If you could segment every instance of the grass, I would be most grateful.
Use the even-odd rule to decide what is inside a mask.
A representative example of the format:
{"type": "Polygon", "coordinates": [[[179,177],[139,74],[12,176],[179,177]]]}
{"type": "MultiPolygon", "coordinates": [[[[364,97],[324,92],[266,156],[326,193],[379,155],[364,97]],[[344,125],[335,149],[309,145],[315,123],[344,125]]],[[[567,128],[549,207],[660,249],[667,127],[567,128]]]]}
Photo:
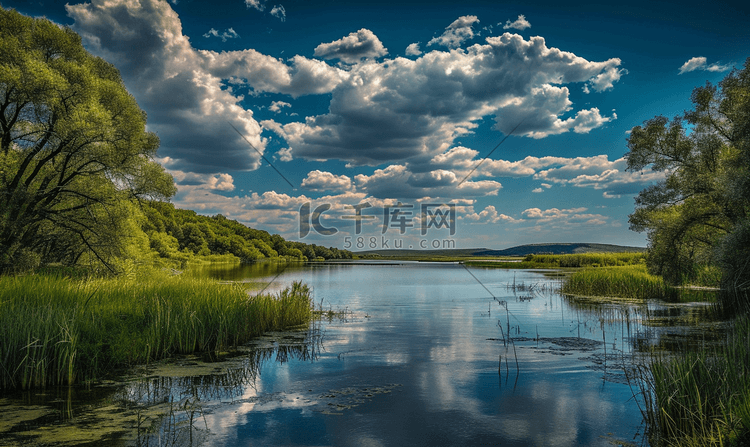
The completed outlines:
{"type": "Polygon", "coordinates": [[[679,291],[665,283],[661,277],[650,275],[643,264],[614,267],[587,268],[576,272],[568,277],[564,283],[561,291],[565,294],[588,296],[601,296],[642,299],[655,298],[670,301],[679,300],[679,291]]]}
{"type": "Polygon", "coordinates": [[[214,281],[152,272],[138,275],[138,280],[120,277],[107,279],[74,279],[60,275],[34,275],[14,277],[0,277],[0,390],[33,388],[95,380],[118,368],[144,363],[175,354],[198,352],[217,352],[242,343],[265,332],[309,323],[312,316],[312,296],[307,286],[298,283],[274,296],[266,295],[250,297],[242,286],[235,284],[220,284],[214,281]]]}
{"type": "Polygon", "coordinates": [[[645,405],[642,409],[647,424],[650,443],[655,446],[707,446],[748,445],[750,438],[750,318],[744,316],[736,319],[725,344],[694,352],[682,352],[669,355],[662,353],[652,353],[649,362],[638,368],[636,378],[640,386],[645,405]]]}
{"type": "Polygon", "coordinates": [[[511,268],[516,269],[551,268],[572,268],[589,267],[616,266],[639,265],[645,263],[645,253],[639,252],[625,252],[621,253],[592,253],[570,254],[546,255],[528,255],[523,258],[519,258],[515,262],[491,261],[478,260],[474,261],[465,261],[467,265],[479,267],[511,268]]]}

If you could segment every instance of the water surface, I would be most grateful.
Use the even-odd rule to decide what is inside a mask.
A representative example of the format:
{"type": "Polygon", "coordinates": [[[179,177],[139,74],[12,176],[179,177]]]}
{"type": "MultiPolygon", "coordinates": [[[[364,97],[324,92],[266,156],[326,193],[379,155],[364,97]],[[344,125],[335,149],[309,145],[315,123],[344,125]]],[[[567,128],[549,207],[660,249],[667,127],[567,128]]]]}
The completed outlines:
{"type": "MultiPolygon", "coordinates": [[[[100,403],[127,420],[106,439],[115,445],[359,445],[519,445],[594,446],[644,442],[641,412],[622,366],[631,363],[638,350],[675,341],[680,334],[700,330],[702,306],[667,306],[657,303],[600,303],[561,297],[556,291],[560,281],[539,272],[472,268],[446,263],[339,264],[271,265],[209,271],[210,275],[220,279],[271,282],[267,291],[278,290],[298,279],[313,287],[316,306],[344,313],[329,320],[317,321],[309,330],[269,334],[247,347],[244,355],[223,362],[206,364],[189,357],[141,370],[127,385],[119,385],[100,403]]],[[[84,409],[70,410],[67,425],[86,416],[84,409]]]]}

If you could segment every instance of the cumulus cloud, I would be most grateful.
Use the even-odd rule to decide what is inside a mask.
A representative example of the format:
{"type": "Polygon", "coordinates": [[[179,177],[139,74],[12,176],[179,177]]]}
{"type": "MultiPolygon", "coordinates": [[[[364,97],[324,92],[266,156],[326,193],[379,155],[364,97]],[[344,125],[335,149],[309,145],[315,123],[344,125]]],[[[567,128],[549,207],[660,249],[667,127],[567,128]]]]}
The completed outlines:
{"type": "Polygon", "coordinates": [[[287,162],[294,160],[293,159],[290,148],[282,148],[277,152],[278,158],[280,161],[287,162]]]}
{"type": "Polygon", "coordinates": [[[263,11],[265,8],[265,1],[261,0],[245,0],[246,7],[249,8],[253,8],[259,11],[263,11]]]}
{"type": "Polygon", "coordinates": [[[306,117],[306,121],[281,124],[274,127],[293,149],[295,156],[316,160],[339,159],[354,165],[377,165],[387,162],[428,160],[450,148],[456,138],[471,132],[487,116],[495,116],[496,129],[506,134],[522,121],[515,134],[536,138],[568,132],[586,133],[615,119],[616,114],[605,115],[597,108],[574,110],[567,87],[561,84],[590,82],[593,89],[607,89],[614,80],[621,60],[614,58],[601,62],[592,62],[567,52],[547,47],[544,38],[534,37],[527,40],[518,35],[506,33],[501,36],[487,38],[485,44],[449,51],[433,51],[413,60],[400,57],[382,62],[371,61],[355,65],[347,73],[348,77],[333,88],[329,114],[306,117]]]}
{"type": "Polygon", "coordinates": [[[532,26],[526,19],[524,15],[519,15],[517,19],[513,22],[507,20],[505,26],[504,24],[503,29],[512,29],[523,30],[532,26]]]}
{"type": "MultiPolygon", "coordinates": [[[[621,158],[611,161],[606,154],[588,157],[540,157],[528,156],[523,159],[514,161],[486,159],[471,176],[497,178],[502,177],[515,178],[530,177],[543,183],[532,192],[541,192],[545,189],[550,189],[554,184],[602,190],[607,198],[637,193],[647,185],[663,180],[666,175],[662,172],[653,171],[627,172],[627,159],[621,158]]],[[[479,152],[459,145],[432,158],[427,166],[433,169],[449,169],[461,179],[482,160],[477,159],[479,152]]]]}
{"type": "Polygon", "coordinates": [[[575,224],[587,224],[600,225],[606,223],[609,219],[609,217],[599,214],[585,213],[589,210],[585,207],[576,207],[578,208],[562,209],[554,208],[543,210],[539,208],[531,208],[521,212],[524,218],[536,221],[538,224],[555,223],[568,225],[575,224]]]}
{"type": "Polygon", "coordinates": [[[291,104],[283,101],[273,101],[271,105],[270,107],[269,105],[269,110],[275,112],[275,113],[279,113],[283,107],[291,107],[291,104]]]}
{"type": "Polygon", "coordinates": [[[226,42],[229,39],[236,38],[240,38],[239,34],[234,31],[233,28],[229,28],[220,34],[216,29],[212,28],[202,36],[206,38],[215,37],[221,38],[222,42],[226,42]]]}
{"type": "Polygon", "coordinates": [[[626,172],[627,161],[624,157],[610,162],[605,154],[592,157],[578,157],[570,159],[559,159],[548,156],[549,166],[558,165],[549,169],[540,170],[534,175],[534,179],[552,183],[604,190],[605,196],[610,198],[621,195],[638,193],[645,185],[663,180],[665,176],[665,172],[655,171],[626,172]]]}
{"type": "Polygon", "coordinates": [[[235,189],[233,177],[229,174],[225,173],[215,174],[200,174],[189,172],[185,172],[177,170],[168,170],[175,180],[175,182],[179,188],[186,186],[191,186],[206,190],[232,191],[235,189]]]}
{"type": "Polygon", "coordinates": [[[438,169],[427,172],[413,173],[404,165],[391,165],[384,169],[376,169],[372,175],[357,174],[355,180],[357,190],[374,197],[408,199],[420,198],[429,196],[447,198],[473,197],[491,195],[496,195],[502,187],[500,183],[493,180],[467,181],[459,185],[461,179],[452,171],[438,169]]]}
{"type": "Polygon", "coordinates": [[[408,45],[404,53],[408,56],[418,56],[423,53],[422,52],[419,47],[419,43],[413,43],[409,45],[408,45]]]}
{"type": "Polygon", "coordinates": [[[543,191],[544,190],[540,187],[538,188],[536,188],[532,190],[532,193],[542,193],[543,191]]]}
{"type": "Polygon", "coordinates": [[[715,72],[721,72],[729,70],[731,67],[727,65],[722,65],[715,63],[708,65],[706,57],[693,57],[686,62],[681,66],[679,70],[679,74],[681,74],[698,70],[704,71],[715,72]]]}
{"type": "Polygon", "coordinates": [[[435,45],[439,45],[451,48],[457,48],[464,42],[473,38],[474,36],[472,25],[479,22],[478,16],[468,15],[460,17],[449,25],[441,36],[433,38],[428,42],[428,46],[435,45]]]}
{"type": "Polygon", "coordinates": [[[519,220],[507,215],[498,213],[495,207],[489,204],[485,209],[478,213],[468,213],[462,218],[477,223],[497,223],[502,221],[510,223],[521,222],[519,220]]]}
{"type": "Polygon", "coordinates": [[[312,170],[302,182],[302,187],[312,191],[324,191],[341,192],[352,189],[352,181],[347,175],[336,175],[329,172],[324,172],[317,170],[312,170]]]}
{"type": "Polygon", "coordinates": [[[363,28],[356,32],[354,32],[343,38],[332,42],[318,45],[314,51],[314,55],[326,59],[338,59],[346,63],[352,64],[357,62],[364,58],[376,58],[388,54],[387,50],[382,43],[372,31],[363,28]]]}
{"type": "MultiPolygon", "coordinates": [[[[297,56],[287,63],[251,50],[219,53],[195,50],[183,34],[180,19],[167,2],[155,0],[143,0],[138,2],[94,0],[89,3],[66,6],[67,13],[75,20],[73,27],[81,36],[88,50],[115,64],[120,71],[129,91],[135,96],[139,104],[149,115],[149,130],[155,131],[161,139],[161,154],[171,157],[181,170],[207,173],[230,169],[249,170],[260,166],[260,155],[227,124],[232,123],[262,154],[267,142],[260,134],[262,129],[251,112],[240,105],[243,97],[224,87],[225,82],[245,83],[256,90],[285,93],[293,96],[329,91],[347,76],[344,72],[321,62],[297,56]]],[[[247,4],[256,8],[263,5],[252,1],[247,4]]]]}

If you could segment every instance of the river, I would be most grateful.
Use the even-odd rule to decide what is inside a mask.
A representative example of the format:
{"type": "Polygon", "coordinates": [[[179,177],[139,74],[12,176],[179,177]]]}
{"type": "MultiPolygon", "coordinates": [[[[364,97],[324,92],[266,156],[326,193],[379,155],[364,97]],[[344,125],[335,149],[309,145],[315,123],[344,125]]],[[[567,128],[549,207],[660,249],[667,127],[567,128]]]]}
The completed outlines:
{"type": "Polygon", "coordinates": [[[203,273],[221,280],[271,282],[266,292],[278,290],[298,279],[312,287],[317,307],[336,313],[304,330],[268,334],[245,348],[245,354],[222,362],[205,364],[194,358],[183,358],[138,369],[126,382],[112,382],[90,389],[36,392],[0,399],[0,431],[12,434],[6,441],[58,442],[66,435],[74,446],[80,437],[111,445],[287,445],[386,446],[527,445],[569,446],[647,445],[631,365],[648,346],[676,347],[701,328],[706,307],[699,305],[668,306],[661,303],[605,302],[572,299],[556,293],[561,279],[539,271],[471,268],[449,263],[374,262],[360,263],[241,266],[233,269],[207,269],[203,273]],[[20,406],[42,414],[24,426],[16,412],[20,406]]]}

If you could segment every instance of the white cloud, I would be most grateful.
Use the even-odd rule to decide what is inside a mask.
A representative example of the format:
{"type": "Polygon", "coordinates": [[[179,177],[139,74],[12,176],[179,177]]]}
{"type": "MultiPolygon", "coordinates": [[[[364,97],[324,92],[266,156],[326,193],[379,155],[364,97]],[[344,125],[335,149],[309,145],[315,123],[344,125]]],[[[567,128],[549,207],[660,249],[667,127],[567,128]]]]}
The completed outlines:
{"type": "Polygon", "coordinates": [[[271,105],[270,107],[269,105],[269,110],[274,112],[276,113],[280,113],[281,109],[284,107],[291,107],[291,104],[283,101],[273,101],[271,105]]]}
{"type": "Polygon", "coordinates": [[[284,149],[280,149],[277,153],[278,156],[280,161],[287,162],[292,161],[293,159],[290,148],[282,148],[284,149]]]}
{"type": "Polygon", "coordinates": [[[408,45],[404,53],[408,56],[417,56],[422,54],[422,52],[419,47],[419,43],[413,43],[409,45],[408,45]]]}
{"type": "MultiPolygon", "coordinates": [[[[262,153],[267,141],[260,135],[261,129],[252,112],[240,106],[243,97],[222,86],[224,82],[245,83],[256,90],[285,93],[295,96],[305,94],[328,92],[347,77],[346,73],[322,62],[295,56],[288,64],[252,50],[219,53],[195,50],[183,34],[180,19],[167,2],[155,0],[142,0],[138,2],[94,0],[89,3],[66,6],[68,13],[75,21],[73,29],[81,35],[87,49],[117,66],[129,91],[135,96],[140,106],[148,112],[148,128],[159,135],[161,142],[160,154],[173,158],[179,169],[207,173],[230,169],[242,170],[258,168],[261,156],[233,131],[229,124],[233,125],[262,153]]],[[[250,2],[249,6],[257,7],[262,4],[250,2]]]]}
{"type": "Polygon", "coordinates": [[[404,165],[391,165],[384,169],[376,169],[372,175],[357,174],[355,180],[357,190],[374,197],[385,198],[411,199],[420,198],[428,196],[444,198],[461,198],[496,195],[502,187],[501,183],[491,180],[467,181],[459,185],[461,179],[452,171],[438,169],[427,172],[413,173],[404,165]]]}
{"type": "Polygon", "coordinates": [[[449,25],[441,36],[433,38],[428,42],[427,46],[436,45],[441,45],[450,48],[457,48],[464,42],[473,38],[474,36],[472,25],[479,22],[478,16],[468,15],[460,17],[449,25]]]}
{"type": "Polygon", "coordinates": [[[479,213],[467,213],[465,216],[461,217],[475,222],[476,223],[497,223],[501,221],[510,223],[521,222],[519,220],[507,215],[498,213],[495,207],[490,205],[479,213]]]}
{"type": "Polygon", "coordinates": [[[592,82],[592,88],[604,89],[615,79],[610,75],[598,78],[603,73],[612,73],[621,63],[615,58],[600,62],[591,62],[567,52],[547,47],[543,37],[533,37],[527,40],[518,35],[506,33],[501,36],[487,38],[484,45],[476,44],[464,50],[433,51],[413,60],[399,57],[381,62],[371,61],[354,65],[343,80],[334,86],[328,114],[307,117],[305,121],[276,126],[277,133],[284,138],[297,156],[314,160],[339,159],[354,165],[376,165],[387,163],[427,161],[449,149],[456,138],[471,132],[484,117],[495,115],[497,129],[506,134],[523,120],[515,134],[536,138],[568,132],[586,133],[615,119],[616,115],[605,116],[596,108],[573,110],[568,88],[560,84],[592,82]]]}
{"type": "Polygon", "coordinates": [[[505,26],[504,24],[503,29],[512,29],[523,30],[532,26],[526,19],[524,15],[519,15],[517,19],[513,22],[507,20],[505,26]]]}
{"type": "Polygon", "coordinates": [[[336,175],[329,172],[324,172],[317,170],[312,170],[302,182],[302,187],[312,191],[326,191],[341,192],[351,190],[353,185],[351,179],[345,175],[336,175]]]}
{"type": "Polygon", "coordinates": [[[686,62],[681,66],[679,70],[679,74],[681,74],[698,70],[704,71],[715,72],[722,72],[731,69],[731,67],[727,65],[722,65],[715,63],[708,65],[706,57],[693,57],[686,62]]]}
{"type": "Polygon", "coordinates": [[[206,38],[215,37],[221,38],[222,42],[226,42],[228,39],[235,38],[240,38],[239,34],[234,31],[233,28],[229,28],[220,34],[216,29],[212,28],[202,36],[206,38]]]}
{"type": "Polygon", "coordinates": [[[185,172],[177,170],[167,170],[174,177],[176,185],[180,188],[188,186],[204,190],[232,191],[236,188],[233,183],[234,179],[231,175],[226,173],[214,174],[200,174],[189,172],[185,172]]]}
{"type": "Polygon", "coordinates": [[[329,43],[324,43],[319,45],[315,48],[314,55],[326,59],[338,59],[346,63],[355,63],[364,58],[375,58],[386,55],[388,52],[382,43],[372,31],[363,28],[356,32],[354,32],[343,38],[329,43]]]}
{"type": "Polygon", "coordinates": [[[559,166],[549,169],[541,170],[534,175],[534,179],[541,180],[551,183],[604,190],[608,198],[621,195],[634,194],[641,190],[648,184],[665,179],[665,172],[650,171],[632,172],[626,171],[627,165],[627,159],[621,158],[610,162],[605,154],[592,157],[580,157],[569,159],[556,159],[554,164],[559,166]]]}
{"type": "Polygon", "coordinates": [[[253,8],[259,11],[263,11],[265,8],[265,1],[263,0],[245,0],[246,7],[249,8],[253,8]]]}
{"type": "Polygon", "coordinates": [[[273,16],[279,19],[283,22],[287,21],[286,20],[286,13],[285,8],[281,5],[276,5],[271,9],[270,14],[273,16]]]}
{"type": "Polygon", "coordinates": [[[553,208],[545,210],[538,208],[533,208],[527,209],[521,214],[527,219],[534,220],[537,225],[544,224],[552,225],[555,227],[570,227],[584,224],[598,226],[607,224],[609,217],[599,214],[585,213],[589,210],[583,206],[578,208],[564,209],[553,208]]]}
{"type": "Polygon", "coordinates": [[[540,187],[538,188],[536,188],[532,190],[532,193],[542,193],[543,191],[544,190],[540,187]]]}

